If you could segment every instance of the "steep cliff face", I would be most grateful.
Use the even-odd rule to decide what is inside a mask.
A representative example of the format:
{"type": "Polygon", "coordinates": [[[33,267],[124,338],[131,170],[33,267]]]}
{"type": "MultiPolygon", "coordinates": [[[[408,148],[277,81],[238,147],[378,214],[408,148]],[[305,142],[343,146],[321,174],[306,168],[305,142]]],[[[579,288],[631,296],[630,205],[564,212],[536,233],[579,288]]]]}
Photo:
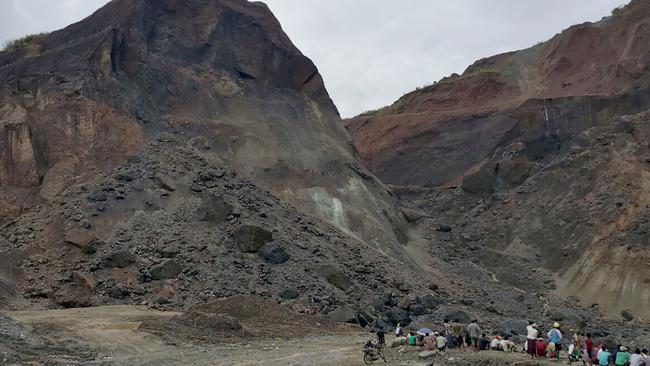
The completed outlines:
{"type": "Polygon", "coordinates": [[[226,165],[304,211],[323,218],[348,233],[391,253],[399,253],[398,237],[405,239],[400,229],[403,219],[395,214],[393,200],[385,188],[360,164],[349,143],[350,139],[313,63],[292,44],[268,8],[262,3],[233,0],[114,0],[83,21],[0,55],[0,181],[4,222],[41,200],[54,200],[64,189],[122,161],[161,133],[199,139],[211,158],[226,165]]]}
{"type": "Polygon", "coordinates": [[[560,139],[578,133],[591,126],[608,122],[611,117],[625,113],[634,113],[649,108],[650,62],[649,48],[650,26],[650,3],[637,0],[627,5],[621,14],[606,18],[599,22],[575,25],[546,42],[527,49],[478,60],[462,74],[445,78],[433,85],[407,94],[390,106],[349,120],[348,127],[361,155],[380,179],[389,184],[435,186],[458,182],[499,148],[515,142],[531,143],[543,137],[555,136],[560,139]]]}

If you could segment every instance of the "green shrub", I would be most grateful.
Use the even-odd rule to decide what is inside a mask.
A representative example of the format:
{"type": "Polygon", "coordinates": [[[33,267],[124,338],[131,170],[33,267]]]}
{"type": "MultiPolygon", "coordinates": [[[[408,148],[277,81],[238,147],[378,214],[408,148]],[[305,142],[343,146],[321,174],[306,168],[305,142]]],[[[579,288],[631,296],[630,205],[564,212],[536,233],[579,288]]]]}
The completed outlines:
{"type": "Polygon", "coordinates": [[[19,49],[30,45],[33,41],[41,39],[45,37],[49,33],[45,32],[30,34],[17,39],[8,41],[4,43],[3,51],[11,51],[19,49]]]}
{"type": "Polygon", "coordinates": [[[616,16],[620,15],[624,12],[627,7],[627,5],[620,5],[612,10],[611,13],[612,16],[616,16]]]}

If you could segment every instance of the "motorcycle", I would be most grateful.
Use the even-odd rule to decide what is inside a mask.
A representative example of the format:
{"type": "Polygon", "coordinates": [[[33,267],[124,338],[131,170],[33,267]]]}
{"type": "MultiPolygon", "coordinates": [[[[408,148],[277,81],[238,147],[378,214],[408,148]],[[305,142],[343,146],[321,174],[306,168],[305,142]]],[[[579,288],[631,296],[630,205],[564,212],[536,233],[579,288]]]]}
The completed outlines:
{"type": "Polygon", "coordinates": [[[387,362],[384,356],[380,346],[378,344],[374,344],[370,339],[363,347],[363,357],[365,364],[369,365],[381,359],[385,363],[387,362]]]}

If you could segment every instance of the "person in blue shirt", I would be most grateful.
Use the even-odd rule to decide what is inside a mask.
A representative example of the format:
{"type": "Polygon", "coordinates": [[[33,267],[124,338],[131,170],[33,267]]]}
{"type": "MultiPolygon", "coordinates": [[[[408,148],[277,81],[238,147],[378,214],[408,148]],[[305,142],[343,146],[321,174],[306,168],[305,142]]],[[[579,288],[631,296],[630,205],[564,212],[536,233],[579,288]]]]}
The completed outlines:
{"type": "Polygon", "coordinates": [[[559,360],[560,356],[560,352],[562,348],[561,344],[562,338],[562,334],[560,330],[560,325],[557,321],[553,325],[553,329],[551,329],[548,333],[549,341],[555,344],[555,348],[556,350],[555,354],[555,358],[559,360]]]}
{"type": "Polygon", "coordinates": [[[607,347],[603,345],[602,348],[601,352],[598,353],[598,362],[600,366],[608,366],[609,364],[609,360],[611,356],[611,353],[607,351],[607,347]]]}

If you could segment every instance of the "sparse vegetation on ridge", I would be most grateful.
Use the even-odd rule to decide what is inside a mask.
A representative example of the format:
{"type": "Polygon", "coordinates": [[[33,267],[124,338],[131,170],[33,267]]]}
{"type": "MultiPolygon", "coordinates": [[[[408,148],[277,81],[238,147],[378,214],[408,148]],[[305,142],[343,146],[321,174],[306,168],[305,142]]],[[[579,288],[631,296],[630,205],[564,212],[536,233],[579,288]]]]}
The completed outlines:
{"type": "Polygon", "coordinates": [[[44,38],[50,32],[41,32],[27,35],[16,39],[5,42],[3,46],[2,51],[11,51],[19,49],[29,45],[34,41],[44,38]]]}
{"type": "Polygon", "coordinates": [[[625,11],[629,4],[623,4],[625,5],[621,5],[613,9],[612,8],[611,14],[612,16],[616,16],[620,15],[625,11]]]}

